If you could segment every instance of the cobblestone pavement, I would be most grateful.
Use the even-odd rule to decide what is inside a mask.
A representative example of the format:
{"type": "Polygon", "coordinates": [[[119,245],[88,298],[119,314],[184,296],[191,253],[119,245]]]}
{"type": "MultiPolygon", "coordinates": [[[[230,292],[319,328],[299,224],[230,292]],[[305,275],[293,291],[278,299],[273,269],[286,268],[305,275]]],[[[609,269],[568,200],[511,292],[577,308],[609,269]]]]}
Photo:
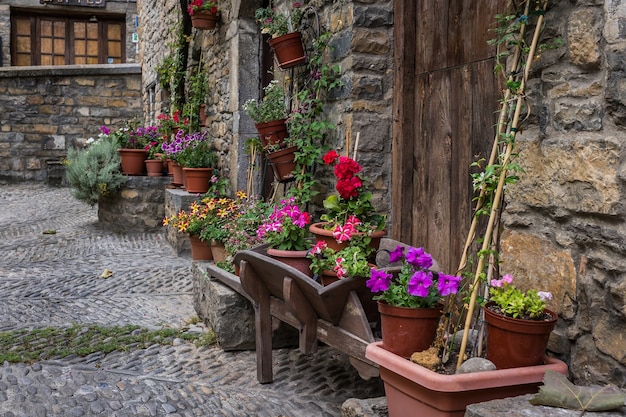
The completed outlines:
{"type": "MultiPolygon", "coordinates": [[[[363,381],[349,365],[346,356],[326,346],[313,356],[305,356],[292,349],[277,349],[274,354],[275,382],[263,385],[257,382],[254,352],[225,352],[216,346],[198,348],[182,341],[171,346],[153,345],[146,349],[129,352],[95,353],[83,358],[76,356],[30,364],[0,364],[0,417],[87,416],[264,416],[277,417],[340,416],[342,403],[349,398],[365,398],[383,395],[380,380],[363,381]]],[[[191,260],[177,256],[160,233],[150,234],[117,235],[97,227],[97,210],[74,199],[68,188],[49,188],[44,185],[31,183],[0,184],[0,331],[51,326],[64,327],[74,323],[108,325],[134,324],[153,329],[165,326],[180,328],[196,314],[192,305],[191,260]],[[114,274],[108,279],[100,278],[106,268],[114,274]]]]}

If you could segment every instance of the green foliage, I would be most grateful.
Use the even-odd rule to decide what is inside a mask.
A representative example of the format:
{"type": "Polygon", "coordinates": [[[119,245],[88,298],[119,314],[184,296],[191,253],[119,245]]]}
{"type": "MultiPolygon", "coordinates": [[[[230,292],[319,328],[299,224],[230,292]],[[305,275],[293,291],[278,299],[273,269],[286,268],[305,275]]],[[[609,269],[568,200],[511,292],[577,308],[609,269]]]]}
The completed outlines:
{"type": "Polygon", "coordinates": [[[271,121],[284,119],[287,117],[285,99],[285,93],[283,89],[280,85],[277,80],[272,80],[264,89],[264,97],[259,101],[252,99],[247,100],[243,106],[244,109],[251,119],[256,123],[266,123],[271,121]]]}
{"type": "Polygon", "coordinates": [[[331,32],[324,32],[318,39],[314,40],[314,51],[310,54],[306,74],[311,77],[296,93],[294,99],[295,110],[290,113],[288,123],[290,142],[298,147],[295,157],[296,168],[295,177],[298,186],[291,189],[290,194],[300,201],[308,202],[315,193],[314,189],[317,183],[313,175],[313,168],[320,160],[326,135],[334,130],[335,126],[324,112],[324,101],[327,97],[328,92],[343,85],[340,78],[340,69],[338,65],[332,65],[328,63],[329,42],[331,37],[331,32]]]}
{"type": "Polygon", "coordinates": [[[39,329],[0,332],[0,362],[8,361],[14,363],[29,363],[57,358],[61,358],[75,354],[83,357],[96,352],[101,352],[105,354],[115,351],[127,351],[146,348],[154,344],[171,345],[175,338],[193,342],[198,346],[206,346],[216,343],[214,332],[209,332],[205,334],[189,333],[183,330],[165,329],[151,331],[133,325],[109,327],[103,327],[95,325],[82,325],[74,324],[68,328],[56,328],[50,327],[39,329]]]}
{"type": "Polygon", "coordinates": [[[109,197],[126,182],[126,178],[121,172],[119,155],[117,151],[117,142],[105,138],[101,138],[84,150],[69,149],[65,163],[67,180],[72,188],[74,197],[93,206],[100,200],[109,197]]]}
{"type": "Polygon", "coordinates": [[[189,120],[190,131],[196,131],[200,129],[199,120],[200,105],[205,104],[206,98],[208,92],[209,84],[208,78],[206,73],[200,64],[197,69],[190,75],[188,87],[187,100],[183,108],[183,117],[189,120]]]}
{"type": "Polygon", "coordinates": [[[539,295],[538,291],[534,289],[524,292],[513,286],[505,283],[503,287],[490,287],[490,300],[499,306],[503,314],[515,318],[537,318],[542,316],[545,308],[545,302],[539,295]]]}
{"type": "Polygon", "coordinates": [[[300,2],[294,2],[291,10],[286,10],[283,14],[276,8],[271,6],[266,8],[258,8],[255,13],[255,19],[260,26],[262,34],[268,34],[273,37],[277,37],[298,30],[298,24],[303,12],[303,9],[300,2]]]}
{"type": "Polygon", "coordinates": [[[371,268],[370,257],[374,254],[375,250],[371,245],[371,236],[367,234],[363,233],[361,234],[353,234],[349,241],[349,245],[338,251],[325,246],[318,243],[307,256],[312,260],[310,268],[314,273],[319,275],[326,270],[337,272],[339,277],[345,276],[356,277],[369,277],[371,268]]]}
{"type": "Polygon", "coordinates": [[[184,167],[191,168],[212,168],[216,167],[217,161],[217,155],[213,149],[212,151],[210,141],[206,140],[199,140],[197,141],[190,141],[188,146],[184,148],[181,152],[176,155],[176,161],[184,167]]]}

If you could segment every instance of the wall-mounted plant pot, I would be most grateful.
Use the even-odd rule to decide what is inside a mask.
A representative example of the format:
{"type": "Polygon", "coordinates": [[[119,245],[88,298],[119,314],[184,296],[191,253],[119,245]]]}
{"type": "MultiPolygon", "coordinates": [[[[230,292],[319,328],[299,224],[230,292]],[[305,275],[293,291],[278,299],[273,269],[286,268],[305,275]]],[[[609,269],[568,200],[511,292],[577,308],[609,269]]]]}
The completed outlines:
{"type": "Polygon", "coordinates": [[[297,146],[292,146],[292,147],[268,154],[267,156],[270,162],[277,180],[283,182],[291,181],[295,178],[293,172],[296,168],[295,159],[295,151],[297,150],[297,146]]]}
{"type": "Polygon", "coordinates": [[[463,417],[467,405],[481,402],[533,393],[537,392],[547,370],[555,371],[567,376],[568,370],[566,363],[546,356],[544,365],[472,373],[447,375],[437,373],[390,352],[382,347],[382,341],[367,345],[365,357],[379,365],[380,375],[384,383],[388,406],[388,417],[411,417],[415,416],[444,417],[463,417]]]}
{"type": "Polygon", "coordinates": [[[192,27],[197,29],[204,30],[211,30],[216,28],[219,16],[215,13],[213,13],[209,10],[203,10],[195,12],[191,15],[192,27]]]}
{"type": "Polygon", "coordinates": [[[302,36],[300,32],[292,32],[269,40],[268,42],[273,50],[278,62],[280,68],[285,69],[306,63],[307,59],[302,42],[302,36]]]}
{"type": "Polygon", "coordinates": [[[262,147],[265,148],[270,145],[281,145],[288,136],[288,129],[286,123],[286,119],[281,119],[262,123],[254,124],[259,134],[262,147]]]}
{"type": "Polygon", "coordinates": [[[199,126],[204,127],[206,126],[206,121],[207,117],[206,112],[206,104],[201,104],[199,108],[199,126]]]}

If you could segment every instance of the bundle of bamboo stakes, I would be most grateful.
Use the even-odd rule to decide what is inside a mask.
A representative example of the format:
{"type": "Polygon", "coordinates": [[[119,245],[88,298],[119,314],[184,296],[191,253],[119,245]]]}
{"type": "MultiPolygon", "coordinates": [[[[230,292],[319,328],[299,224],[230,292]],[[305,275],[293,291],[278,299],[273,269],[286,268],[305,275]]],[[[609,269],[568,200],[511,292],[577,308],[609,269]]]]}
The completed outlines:
{"type": "MultiPolygon", "coordinates": [[[[525,104],[526,88],[532,64],[536,57],[540,35],[544,25],[544,15],[549,0],[526,0],[523,15],[519,18],[520,26],[517,42],[506,72],[508,76],[497,121],[496,132],[489,160],[485,167],[500,167],[496,190],[488,190],[484,185],[480,188],[472,221],[456,275],[466,271],[469,252],[475,242],[480,213],[488,208],[489,216],[485,232],[482,236],[482,245],[478,254],[473,280],[470,284],[470,299],[465,305],[466,311],[461,315],[465,317],[463,336],[458,355],[457,368],[464,362],[469,335],[477,322],[476,318],[481,313],[477,305],[478,293],[485,287],[484,278],[488,280],[493,271],[494,253],[497,246],[497,223],[500,218],[508,167],[515,149],[515,138],[524,120],[529,114],[529,107],[525,104]],[[531,23],[530,16],[537,16],[530,44],[525,41],[528,35],[527,30],[531,23]],[[526,112],[525,118],[521,119],[524,107],[526,112]]],[[[451,299],[446,305],[444,331],[449,335],[454,334],[456,325],[452,318],[457,308],[455,299],[451,299]]],[[[444,349],[443,358],[448,356],[452,341],[448,339],[444,349]]],[[[475,343],[476,347],[481,343],[475,343]]]]}

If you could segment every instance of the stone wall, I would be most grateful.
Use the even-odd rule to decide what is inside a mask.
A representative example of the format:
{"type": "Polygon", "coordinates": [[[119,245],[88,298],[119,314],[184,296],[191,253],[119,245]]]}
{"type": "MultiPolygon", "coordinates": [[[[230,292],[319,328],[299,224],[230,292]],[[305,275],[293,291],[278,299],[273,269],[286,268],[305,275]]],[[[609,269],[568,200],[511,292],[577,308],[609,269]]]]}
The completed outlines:
{"type": "Polygon", "coordinates": [[[573,378],[579,383],[613,383],[623,387],[626,382],[626,232],[625,190],[626,85],[625,81],[626,46],[623,22],[626,17],[626,5],[613,0],[591,2],[583,1],[573,2],[557,1],[547,14],[546,38],[560,36],[565,43],[563,47],[547,52],[536,62],[529,88],[533,118],[518,140],[520,155],[518,161],[525,169],[520,181],[508,190],[504,221],[506,229],[502,237],[503,271],[526,279],[526,286],[552,291],[555,296],[550,306],[559,312],[561,317],[550,343],[550,349],[568,360],[573,378]]]}
{"type": "Polygon", "coordinates": [[[57,162],[65,156],[68,148],[76,145],[79,140],[97,136],[100,126],[122,127],[124,123],[134,117],[141,118],[141,99],[140,95],[141,79],[140,67],[135,64],[115,65],[63,66],[51,67],[21,67],[0,68],[0,108],[4,109],[0,115],[0,177],[23,179],[46,180],[48,164],[57,162]]]}

